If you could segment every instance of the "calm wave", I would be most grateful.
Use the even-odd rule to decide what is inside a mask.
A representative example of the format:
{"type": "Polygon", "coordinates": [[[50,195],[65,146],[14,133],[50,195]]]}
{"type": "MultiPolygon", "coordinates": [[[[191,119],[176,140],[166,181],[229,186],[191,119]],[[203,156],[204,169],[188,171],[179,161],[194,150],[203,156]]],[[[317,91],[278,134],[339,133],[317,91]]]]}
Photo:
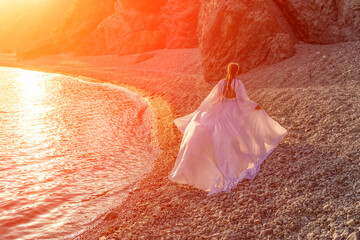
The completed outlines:
{"type": "Polygon", "coordinates": [[[158,151],[150,143],[150,128],[143,119],[150,114],[147,102],[136,95],[112,85],[82,82],[62,75],[42,73],[11,68],[0,68],[0,230],[1,239],[62,239],[83,229],[85,224],[95,217],[121,202],[131,187],[145,174],[151,170],[152,164],[158,155],[158,151]]]}

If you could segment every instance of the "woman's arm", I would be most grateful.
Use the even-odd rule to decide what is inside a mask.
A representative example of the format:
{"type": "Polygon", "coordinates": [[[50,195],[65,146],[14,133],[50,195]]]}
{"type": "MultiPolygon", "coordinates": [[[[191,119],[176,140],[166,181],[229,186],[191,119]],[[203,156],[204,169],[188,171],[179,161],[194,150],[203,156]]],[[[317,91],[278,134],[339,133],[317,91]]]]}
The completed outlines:
{"type": "Polygon", "coordinates": [[[244,110],[248,109],[252,109],[256,108],[257,109],[258,104],[253,101],[250,100],[247,94],[243,83],[241,82],[243,81],[238,80],[238,84],[236,86],[236,93],[238,100],[239,107],[243,108],[244,110]]]}
{"type": "Polygon", "coordinates": [[[215,104],[221,100],[222,96],[220,89],[221,90],[222,79],[221,81],[219,81],[217,85],[215,85],[211,92],[209,94],[203,101],[200,105],[199,108],[199,110],[205,110],[211,107],[215,104]]]}
{"type": "Polygon", "coordinates": [[[175,119],[174,118],[174,122],[178,129],[179,129],[183,134],[187,126],[195,115],[197,113],[200,111],[204,111],[209,108],[219,100],[221,94],[219,90],[219,84],[222,82],[220,81],[212,90],[207,97],[203,100],[198,109],[191,113],[185,116],[175,119]]]}

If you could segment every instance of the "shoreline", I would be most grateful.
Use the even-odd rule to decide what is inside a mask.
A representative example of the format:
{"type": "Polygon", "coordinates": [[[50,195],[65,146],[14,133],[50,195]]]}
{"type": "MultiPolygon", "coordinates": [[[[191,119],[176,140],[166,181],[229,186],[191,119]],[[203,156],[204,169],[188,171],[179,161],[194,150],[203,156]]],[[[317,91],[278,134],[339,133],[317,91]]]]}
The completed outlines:
{"type": "MultiPolygon", "coordinates": [[[[105,81],[101,81],[91,77],[68,73],[69,72],[50,71],[41,67],[30,67],[16,66],[16,64],[13,66],[5,66],[0,64],[1,67],[9,67],[32,71],[36,71],[53,74],[58,74],[78,79],[85,82],[90,82],[104,84],[102,83],[109,84],[125,89],[133,94],[135,94],[147,101],[151,110],[152,119],[145,119],[151,130],[151,144],[160,150],[160,156],[155,160],[153,169],[143,177],[140,181],[135,184],[135,186],[139,186],[144,181],[150,180],[148,178],[155,177],[152,175],[156,175],[155,166],[159,161],[165,164],[170,154],[167,152],[172,144],[176,144],[172,140],[175,138],[172,125],[172,115],[171,106],[169,102],[163,99],[163,98],[143,89],[139,89],[130,85],[119,83],[112,83],[105,81]],[[160,136],[169,136],[165,138],[160,136]]],[[[97,221],[102,218],[106,217],[108,213],[106,213],[95,217],[95,219],[91,222],[97,221]]],[[[126,201],[131,192],[130,192],[123,202],[126,201]]],[[[80,237],[85,230],[80,231],[80,237]]],[[[136,191],[139,188],[135,187],[136,191]]]]}
{"type": "Polygon", "coordinates": [[[264,162],[255,180],[240,182],[235,190],[229,193],[221,193],[208,197],[206,193],[188,186],[173,183],[166,179],[173,166],[182,136],[172,123],[173,119],[194,111],[215,83],[205,83],[202,76],[199,51],[194,49],[161,50],[145,53],[152,58],[138,62],[144,54],[122,56],[74,57],[70,55],[48,57],[14,63],[9,67],[14,67],[62,74],[67,72],[73,77],[91,77],[100,82],[119,83],[133,90],[143,92],[141,96],[149,99],[157,117],[159,143],[162,148],[161,156],[156,161],[152,170],[116,209],[101,217],[76,238],[77,239],[202,239],[294,239],[298,237],[312,239],[322,238],[327,239],[339,236],[346,237],[355,231],[360,231],[360,182],[358,178],[360,174],[360,142],[356,129],[359,125],[360,113],[359,95],[360,91],[360,55],[360,41],[328,45],[298,44],[296,56],[272,65],[263,65],[240,75],[250,98],[260,104],[273,119],[277,121],[289,131],[288,135],[264,162]]]}
{"type": "MultiPolygon", "coordinates": [[[[106,174],[101,176],[101,178],[105,177],[105,179],[111,176],[114,180],[112,184],[110,181],[101,181],[101,179],[91,176],[91,170],[89,170],[90,176],[83,173],[87,170],[82,171],[82,168],[76,168],[75,166],[72,172],[79,173],[82,172],[82,176],[76,176],[81,178],[77,179],[69,183],[70,185],[67,185],[66,181],[69,176],[56,176],[57,169],[47,169],[51,171],[55,171],[55,175],[48,171],[39,171],[40,174],[44,173],[46,175],[48,173],[47,179],[53,179],[50,175],[63,180],[58,180],[64,184],[57,185],[57,192],[53,194],[52,190],[47,191],[46,187],[39,187],[45,191],[40,191],[40,196],[35,195],[39,200],[35,202],[40,206],[43,205],[43,208],[34,205],[34,209],[32,212],[42,212],[44,210],[53,213],[47,218],[42,219],[20,210],[27,207],[27,201],[20,201],[21,197],[12,198],[11,196],[7,196],[5,191],[5,199],[1,199],[1,202],[6,205],[15,205],[18,207],[13,208],[13,213],[7,211],[4,212],[5,216],[3,216],[0,228],[5,230],[0,234],[3,238],[9,237],[9,239],[21,238],[29,239],[32,236],[38,235],[39,238],[61,238],[61,236],[74,236],[74,230],[77,232],[79,228],[83,228],[89,222],[89,219],[97,218],[115,206],[119,205],[126,197],[131,190],[137,187],[139,181],[151,170],[154,163],[160,155],[159,145],[156,137],[157,129],[156,123],[159,121],[155,115],[149,100],[141,98],[138,93],[132,92],[125,88],[114,85],[106,82],[100,83],[88,78],[84,82],[84,78],[75,78],[59,74],[45,73],[41,72],[32,72],[28,70],[23,70],[23,68],[7,68],[7,67],[0,67],[3,84],[2,92],[5,94],[5,108],[0,110],[5,110],[2,113],[12,113],[8,111],[10,108],[7,108],[7,86],[11,86],[9,89],[12,92],[15,89],[14,93],[16,95],[16,88],[12,88],[12,82],[16,82],[18,78],[17,75],[29,77],[32,79],[25,79],[25,80],[35,80],[32,78],[41,76],[41,81],[44,81],[50,84],[46,84],[45,92],[40,91],[40,94],[45,96],[40,97],[40,99],[45,100],[48,97],[51,97],[52,93],[48,93],[54,91],[55,93],[60,93],[57,89],[54,90],[53,87],[57,87],[61,85],[61,89],[67,89],[65,91],[69,93],[65,93],[66,97],[55,98],[57,102],[59,99],[65,104],[62,107],[57,104],[56,111],[46,111],[48,116],[54,116],[55,121],[64,127],[62,129],[66,129],[65,131],[72,128],[67,123],[60,122],[65,116],[62,110],[74,107],[68,104],[69,102],[79,106],[71,109],[80,114],[73,118],[70,117],[69,119],[77,120],[78,116],[81,120],[84,120],[83,116],[89,116],[91,121],[99,117],[99,121],[96,122],[104,123],[100,128],[105,126],[110,126],[113,120],[118,123],[115,128],[103,128],[107,130],[101,131],[102,132],[119,128],[122,132],[125,126],[126,141],[121,141],[121,138],[125,137],[115,138],[116,132],[110,136],[105,134],[100,136],[83,134],[88,137],[70,138],[63,141],[55,139],[55,146],[57,145],[57,140],[60,148],[66,149],[66,153],[71,152],[71,156],[78,156],[78,159],[82,161],[86,170],[87,160],[92,160],[90,156],[91,154],[96,154],[96,156],[109,156],[103,159],[111,160],[113,164],[107,165],[107,163],[103,166],[101,162],[99,166],[99,162],[95,163],[90,169],[94,167],[106,174]],[[118,166],[128,166],[121,163],[114,165],[113,159],[111,158],[111,152],[107,149],[107,153],[104,155],[104,150],[100,147],[100,152],[94,149],[94,153],[90,147],[90,154],[83,154],[84,142],[91,144],[93,141],[86,141],[86,139],[100,140],[100,141],[95,141],[97,143],[101,143],[101,137],[106,136],[106,139],[116,139],[120,141],[116,145],[118,147],[112,149],[113,154],[118,155],[121,159],[126,161],[129,156],[130,159],[134,156],[137,157],[129,163],[137,169],[137,174],[129,174],[117,170],[105,172],[111,165],[112,169],[118,169],[118,166]],[[105,101],[115,105],[111,105],[124,109],[118,104],[123,105],[124,102],[128,107],[125,107],[125,111],[131,110],[129,116],[127,113],[125,117],[126,121],[118,121],[120,116],[123,119],[124,112],[118,110],[114,112],[113,110],[108,111],[109,106],[102,107],[100,111],[94,111],[94,109],[100,109],[97,106],[103,106],[104,101],[101,100],[107,99],[105,101]],[[52,195],[58,195],[59,192],[62,195],[56,196],[58,198],[61,196],[61,205],[64,205],[69,210],[64,210],[55,205],[54,207],[52,201],[52,195]],[[79,194],[79,198],[73,196],[67,197],[68,190],[83,190],[85,195],[79,194]],[[17,223],[13,220],[16,219],[15,215],[23,215],[24,222],[27,222],[25,226],[18,226],[15,225],[17,223]],[[71,148],[71,145],[67,145],[69,139],[75,139],[76,148],[71,148]],[[58,228],[53,228],[51,219],[59,218],[56,221],[62,225],[56,225],[58,228]],[[39,222],[36,228],[27,227],[34,224],[34,222],[39,222]],[[100,179],[100,187],[92,186],[100,179]],[[130,147],[135,147],[135,151],[126,152],[130,147]],[[94,101],[95,105],[87,105],[89,101],[94,101]],[[104,114],[111,114],[114,118],[108,118],[104,114]],[[77,93],[80,94],[84,99],[78,99],[77,93]],[[42,198],[41,195],[51,196],[48,198],[42,198]],[[87,94],[90,94],[90,99],[86,100],[87,94]],[[76,144],[78,139],[82,143],[76,144]],[[69,99],[74,99],[75,102],[69,101],[69,99]],[[62,216],[71,216],[70,219],[62,216]],[[88,107],[96,107],[90,110],[88,107]],[[90,188],[88,188],[87,181],[89,183],[90,188]],[[73,96],[73,98],[69,98],[67,96],[73,96]],[[129,145],[129,141],[134,143],[129,145]],[[81,182],[81,179],[85,180],[85,182],[81,182]],[[97,103],[97,100],[100,101],[100,104],[97,103]],[[104,90],[105,94],[101,95],[104,90]],[[47,204],[52,206],[46,207],[47,204]],[[47,78],[52,79],[47,81],[47,78]],[[96,95],[94,99],[92,96],[96,95]],[[119,124],[126,124],[121,126],[119,124]],[[14,208],[16,214],[14,215],[14,208]],[[72,87],[73,83],[75,87],[72,87]],[[114,99],[117,99],[115,103],[114,99]],[[77,154],[79,151],[81,154],[77,154]],[[9,223],[14,222],[10,225],[9,223]],[[108,93],[110,94],[110,99],[108,93]],[[68,188],[66,186],[71,186],[68,188]],[[111,185],[107,186],[110,183],[111,185]]],[[[12,148],[6,146],[6,141],[3,149],[4,151],[0,154],[0,159],[5,161],[1,169],[3,172],[2,176],[4,176],[6,180],[6,175],[11,176],[11,168],[6,168],[7,165],[5,159],[11,159],[13,155],[11,152],[6,152],[12,148]]],[[[51,149],[56,151],[60,149],[52,146],[52,144],[45,145],[50,149],[50,158],[45,156],[43,160],[52,160],[53,157],[56,163],[57,158],[62,155],[59,153],[57,155],[51,154],[51,149]]],[[[10,192],[16,193],[16,189],[21,189],[21,183],[15,184],[13,187],[9,185],[10,192]]],[[[86,130],[80,123],[80,126],[76,124],[71,126],[76,126],[76,133],[79,133],[81,136],[84,132],[80,129],[86,130]]],[[[28,156],[38,155],[34,157],[38,157],[39,155],[36,147],[26,152],[29,153],[28,156]]],[[[18,93],[22,93],[24,89],[25,93],[29,86],[31,89],[32,85],[28,86],[25,81],[25,88],[23,89],[19,85],[20,89],[18,93]]],[[[94,133],[98,127],[93,125],[92,127],[87,126],[86,128],[94,133]]],[[[26,129],[23,129],[26,137],[30,139],[35,135],[26,133],[26,129]]],[[[31,178],[21,175],[23,179],[31,180],[31,178]]],[[[14,125],[5,124],[4,126],[10,126],[11,130],[14,125]]],[[[54,139],[46,138],[48,141],[53,142],[54,139]]],[[[31,190],[31,186],[26,187],[27,191],[31,190]]],[[[101,146],[109,147],[109,145],[101,144],[101,146]]],[[[36,111],[32,113],[37,116],[38,112],[36,111]]],[[[72,136],[67,134],[61,136],[72,136]]],[[[12,119],[6,116],[5,119],[12,119]]],[[[13,100],[17,104],[17,99],[13,100]]],[[[95,145],[95,147],[99,148],[99,145],[95,145]]],[[[49,123],[46,120],[42,122],[49,123]]],[[[54,182],[51,183],[53,185],[57,183],[54,182]]],[[[18,109],[21,112],[22,108],[18,109]]],[[[5,207],[5,210],[10,210],[5,207]]],[[[164,101],[160,103],[165,104],[164,101]]],[[[45,86],[40,83],[41,86],[45,86]]],[[[35,90],[38,90],[35,86],[35,90]]],[[[33,97],[33,95],[27,97],[33,97]]],[[[14,110],[13,112],[19,112],[14,110]]],[[[70,116],[66,115],[66,118],[70,116]]],[[[6,127],[3,130],[6,131],[6,127]]],[[[31,160],[31,158],[25,158],[31,160]]],[[[129,169],[130,173],[132,169],[129,169]]],[[[20,147],[19,150],[23,149],[20,147]]]]}
{"type": "MultiPolygon", "coordinates": [[[[74,68],[70,68],[66,70],[60,70],[59,67],[37,65],[32,63],[32,60],[23,61],[19,62],[15,61],[6,61],[4,62],[0,61],[0,67],[6,67],[17,68],[25,70],[42,72],[67,76],[87,82],[111,84],[112,85],[123,88],[139,96],[148,102],[153,116],[153,122],[148,121],[147,123],[151,129],[151,144],[160,149],[160,156],[155,160],[153,169],[142,178],[136,185],[135,191],[140,191],[143,187],[144,183],[153,182],[157,182],[161,174],[159,174],[168,171],[161,168],[164,166],[172,166],[172,162],[169,161],[173,155],[177,153],[177,149],[174,151],[173,145],[179,145],[179,135],[182,135],[179,131],[177,139],[174,130],[177,130],[173,123],[174,115],[171,104],[159,94],[150,91],[145,89],[141,89],[129,84],[119,81],[119,77],[116,81],[109,79],[112,77],[106,76],[107,72],[103,72],[105,80],[93,77],[93,73],[91,70],[86,72],[86,69],[79,70],[74,68]],[[22,62],[27,62],[26,64],[22,64],[22,62]]],[[[89,229],[90,225],[87,228],[79,231],[75,236],[75,238],[83,238],[87,239],[91,236],[94,229],[89,229]]],[[[100,215],[90,222],[95,223],[105,218],[113,218],[118,215],[111,211],[100,215]]],[[[127,201],[135,192],[130,192],[122,202],[122,204],[115,208],[122,208],[123,203],[127,201]]],[[[57,59],[59,55],[54,55],[52,56],[44,56],[57,59]]],[[[134,54],[140,56],[143,54],[134,54]]],[[[106,221],[106,226],[109,225],[106,221]]],[[[103,223],[96,223],[101,225],[103,223]]]]}

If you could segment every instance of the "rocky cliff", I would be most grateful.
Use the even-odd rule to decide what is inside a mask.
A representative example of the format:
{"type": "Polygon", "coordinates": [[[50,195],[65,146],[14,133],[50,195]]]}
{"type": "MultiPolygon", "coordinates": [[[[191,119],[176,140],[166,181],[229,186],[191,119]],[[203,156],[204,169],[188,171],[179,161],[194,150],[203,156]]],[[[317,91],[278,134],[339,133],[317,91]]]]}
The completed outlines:
{"type": "Polygon", "coordinates": [[[326,44],[360,39],[360,2],[356,0],[306,0],[302,1],[292,0],[269,0],[239,1],[231,0],[227,1],[207,0],[202,0],[199,18],[199,39],[205,77],[207,81],[217,80],[224,76],[225,68],[229,61],[234,61],[240,63],[242,72],[250,69],[262,63],[276,63],[295,54],[294,45],[297,41],[319,44],[326,44]]]}
{"type": "Polygon", "coordinates": [[[192,48],[198,46],[197,27],[198,23],[198,15],[200,8],[200,0],[172,0],[167,3],[161,10],[161,15],[160,13],[162,19],[160,29],[165,32],[166,36],[166,48],[192,48]]]}
{"type": "Polygon", "coordinates": [[[294,0],[274,0],[281,9],[283,13],[291,24],[294,32],[300,40],[310,43],[318,43],[322,44],[335,43],[345,41],[358,40],[360,37],[360,1],[356,0],[304,0],[300,1],[294,0]]]}
{"type": "Polygon", "coordinates": [[[74,0],[72,5],[70,9],[66,12],[56,28],[53,38],[56,45],[63,51],[73,51],[78,48],[82,41],[97,28],[98,24],[105,18],[112,14],[114,10],[114,4],[116,0],[74,0]]]}
{"type": "Polygon", "coordinates": [[[105,19],[98,25],[96,30],[86,37],[78,48],[77,53],[81,55],[96,54],[116,54],[121,55],[130,54],[154,50],[154,49],[169,48],[197,47],[197,37],[196,33],[197,23],[197,18],[200,5],[199,1],[183,0],[166,1],[162,0],[152,1],[140,0],[136,1],[122,0],[118,0],[115,5],[115,10],[113,14],[105,19]]]}
{"type": "Polygon", "coordinates": [[[86,38],[83,41],[77,52],[82,55],[93,54],[117,54],[121,55],[148,51],[159,48],[165,48],[165,34],[159,30],[160,20],[159,16],[156,14],[165,2],[163,0],[151,2],[149,1],[130,1],[120,0],[115,3],[115,9],[114,13],[102,21],[94,32],[86,38]]]}
{"type": "Polygon", "coordinates": [[[202,0],[199,21],[198,33],[203,65],[205,79],[208,81],[218,80],[225,76],[225,69],[227,64],[232,61],[240,63],[241,72],[244,72],[264,62],[271,63],[277,62],[294,55],[295,51],[294,45],[295,41],[290,30],[283,26],[267,3],[263,0],[244,1],[230,0],[226,1],[206,0],[202,0]]]}
{"type": "Polygon", "coordinates": [[[188,48],[199,47],[202,55],[202,64],[206,81],[218,80],[224,76],[226,65],[231,61],[239,62],[242,73],[261,64],[272,64],[294,55],[296,42],[304,42],[316,44],[327,44],[345,41],[360,40],[360,2],[356,0],[258,0],[156,0],[152,1],[148,0],[77,0],[73,8],[59,27],[55,39],[58,44],[67,50],[76,50],[78,55],[90,55],[113,54],[121,55],[138,53],[165,48],[188,48]]]}
{"type": "Polygon", "coordinates": [[[22,52],[37,48],[39,44],[47,43],[51,44],[52,30],[55,26],[56,27],[64,12],[65,12],[71,7],[71,0],[34,1],[13,0],[9,1],[0,1],[0,51],[6,50],[12,52],[22,52]]]}

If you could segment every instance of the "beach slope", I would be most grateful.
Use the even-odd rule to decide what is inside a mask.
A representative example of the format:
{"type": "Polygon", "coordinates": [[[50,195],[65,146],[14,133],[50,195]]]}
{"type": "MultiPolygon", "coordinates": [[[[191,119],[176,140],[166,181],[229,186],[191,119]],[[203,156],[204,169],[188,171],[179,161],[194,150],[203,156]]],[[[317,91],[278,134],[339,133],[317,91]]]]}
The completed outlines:
{"type": "Polygon", "coordinates": [[[295,56],[273,65],[263,65],[238,76],[243,82],[250,98],[264,108],[271,117],[287,129],[289,133],[263,164],[258,176],[252,181],[242,181],[232,193],[220,193],[209,197],[206,193],[188,186],[176,184],[167,179],[175,161],[182,136],[172,123],[173,119],[194,111],[216,83],[205,83],[198,49],[159,50],[141,54],[117,56],[75,57],[71,54],[54,55],[26,61],[0,61],[0,65],[78,76],[86,80],[112,83],[129,89],[149,100],[156,117],[157,137],[162,153],[151,171],[129,195],[122,205],[99,217],[83,229],[76,239],[295,239],[331,239],[337,236],[345,238],[355,231],[360,231],[360,67],[360,42],[349,42],[330,45],[297,44],[295,56]]]}

